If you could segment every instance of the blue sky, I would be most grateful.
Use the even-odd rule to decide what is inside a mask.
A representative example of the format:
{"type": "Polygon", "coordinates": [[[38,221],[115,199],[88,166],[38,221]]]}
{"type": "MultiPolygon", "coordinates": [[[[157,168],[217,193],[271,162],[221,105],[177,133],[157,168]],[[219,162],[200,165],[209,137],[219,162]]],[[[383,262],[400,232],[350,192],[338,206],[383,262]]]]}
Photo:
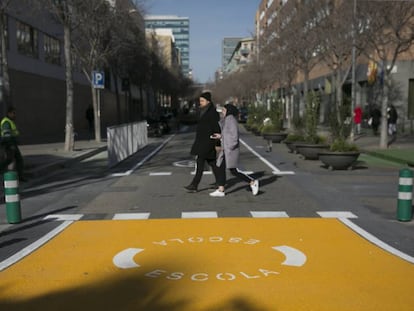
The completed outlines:
{"type": "Polygon", "coordinates": [[[196,81],[203,83],[214,79],[215,70],[221,66],[221,44],[224,37],[247,37],[253,35],[256,28],[254,24],[256,11],[261,0],[142,0],[145,12],[152,15],[176,15],[190,18],[190,65],[193,70],[193,76],[196,81]]]}

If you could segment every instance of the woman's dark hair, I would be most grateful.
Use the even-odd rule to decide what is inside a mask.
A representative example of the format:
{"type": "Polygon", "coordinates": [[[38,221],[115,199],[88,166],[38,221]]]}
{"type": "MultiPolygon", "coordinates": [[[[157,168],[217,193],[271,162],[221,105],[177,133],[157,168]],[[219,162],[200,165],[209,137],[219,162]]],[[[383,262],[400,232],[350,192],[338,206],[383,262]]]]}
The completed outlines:
{"type": "Polygon", "coordinates": [[[226,104],[225,106],[224,104],[224,108],[228,111],[226,111],[226,116],[231,115],[235,116],[237,118],[239,114],[239,112],[238,108],[231,104],[226,104]]]}

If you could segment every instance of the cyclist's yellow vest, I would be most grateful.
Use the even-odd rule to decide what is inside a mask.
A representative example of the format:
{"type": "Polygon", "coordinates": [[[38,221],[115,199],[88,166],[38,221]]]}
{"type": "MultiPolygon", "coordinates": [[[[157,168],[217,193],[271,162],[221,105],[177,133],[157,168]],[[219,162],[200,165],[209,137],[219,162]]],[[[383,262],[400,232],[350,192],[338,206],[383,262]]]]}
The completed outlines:
{"type": "Polygon", "coordinates": [[[1,129],[1,137],[16,137],[19,135],[19,131],[17,129],[15,122],[8,118],[9,117],[4,117],[1,121],[0,125],[1,129]],[[4,125],[7,122],[11,123],[10,124],[10,129],[6,129],[5,130],[4,125]]]}

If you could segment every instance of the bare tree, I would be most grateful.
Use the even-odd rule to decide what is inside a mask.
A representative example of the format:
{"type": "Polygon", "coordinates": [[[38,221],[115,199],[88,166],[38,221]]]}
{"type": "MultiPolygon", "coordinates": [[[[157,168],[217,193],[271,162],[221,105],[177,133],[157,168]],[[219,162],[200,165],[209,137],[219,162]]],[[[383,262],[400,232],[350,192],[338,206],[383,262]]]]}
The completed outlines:
{"type": "Polygon", "coordinates": [[[73,7],[74,13],[74,17],[78,26],[72,33],[73,37],[72,46],[76,56],[80,63],[84,74],[90,82],[92,97],[94,114],[95,136],[95,141],[101,142],[100,108],[98,104],[98,91],[94,87],[92,73],[95,70],[101,70],[108,64],[108,60],[110,56],[118,52],[111,43],[112,38],[111,35],[111,30],[114,26],[117,18],[116,10],[113,10],[108,2],[99,0],[89,0],[87,1],[80,1],[76,3],[76,7],[73,7]]]}
{"type": "MultiPolygon", "coordinates": [[[[365,55],[375,62],[380,69],[381,75],[380,83],[383,83],[383,96],[381,106],[381,123],[380,142],[379,147],[383,149],[387,148],[387,108],[389,104],[390,91],[392,88],[392,77],[391,75],[398,57],[412,48],[414,41],[414,2],[410,1],[367,1],[358,2],[359,7],[358,11],[367,22],[364,31],[364,39],[368,47],[363,50],[365,55]]],[[[361,15],[360,20],[363,20],[361,15]]]]}
{"type": "Polygon", "coordinates": [[[74,20],[75,9],[78,5],[79,0],[43,0],[41,1],[63,27],[64,35],[64,50],[66,85],[66,110],[65,133],[65,138],[64,149],[67,151],[73,151],[74,147],[74,130],[73,119],[74,101],[73,66],[71,46],[72,46],[72,30],[76,27],[74,20]]]}
{"type": "Polygon", "coordinates": [[[9,5],[12,0],[2,0],[0,3],[0,40],[1,50],[0,67],[0,71],[2,80],[1,86],[2,98],[4,105],[3,109],[5,113],[5,109],[10,103],[10,83],[8,65],[7,46],[6,35],[8,30],[7,27],[7,17],[6,12],[9,5]]]}

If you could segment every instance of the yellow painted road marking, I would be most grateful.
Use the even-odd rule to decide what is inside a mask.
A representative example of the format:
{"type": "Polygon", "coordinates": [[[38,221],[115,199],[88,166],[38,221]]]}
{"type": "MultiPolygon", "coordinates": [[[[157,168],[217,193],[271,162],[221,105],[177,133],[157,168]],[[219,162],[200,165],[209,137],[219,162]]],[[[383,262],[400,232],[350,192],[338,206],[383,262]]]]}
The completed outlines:
{"type": "Polygon", "coordinates": [[[175,310],[179,311],[194,310],[308,310],[329,311],[412,310],[414,303],[414,265],[382,250],[359,236],[336,219],[274,218],[270,219],[220,218],[216,219],[158,219],[142,221],[84,221],[75,223],[37,251],[0,273],[0,310],[175,310]]]}

